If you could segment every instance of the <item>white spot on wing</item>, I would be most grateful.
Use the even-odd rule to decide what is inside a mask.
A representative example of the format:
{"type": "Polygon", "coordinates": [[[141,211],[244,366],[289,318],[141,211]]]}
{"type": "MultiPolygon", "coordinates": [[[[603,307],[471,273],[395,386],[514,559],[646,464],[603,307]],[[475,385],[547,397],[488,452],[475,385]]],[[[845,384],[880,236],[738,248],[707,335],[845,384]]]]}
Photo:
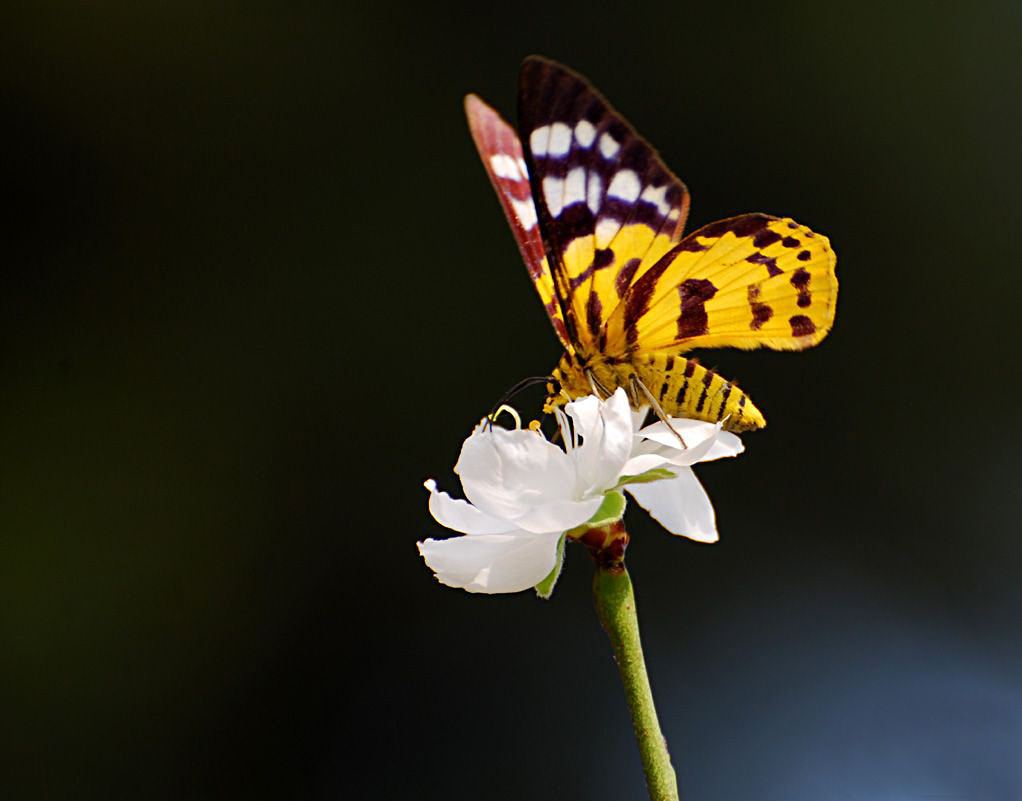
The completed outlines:
{"type": "Polygon", "coordinates": [[[550,126],[542,126],[533,130],[530,136],[529,142],[531,151],[535,156],[544,156],[547,152],[547,145],[550,133],[550,126]]]}
{"type": "Polygon", "coordinates": [[[508,155],[503,153],[496,153],[490,156],[490,164],[494,174],[498,177],[506,179],[517,180],[521,180],[522,176],[519,172],[518,166],[515,159],[508,155]]]}
{"type": "Polygon", "coordinates": [[[596,247],[601,248],[607,247],[617,234],[620,228],[620,222],[612,218],[605,217],[599,219],[595,227],[596,247]]]}
{"type": "Polygon", "coordinates": [[[547,176],[543,178],[542,185],[543,193],[547,208],[552,216],[558,217],[563,207],[564,187],[564,180],[559,178],[547,176]]]}
{"type": "Polygon", "coordinates": [[[586,172],[584,167],[576,167],[569,171],[565,181],[563,201],[562,206],[566,207],[585,200],[586,186],[586,172]]]}
{"type": "Polygon", "coordinates": [[[610,159],[618,152],[620,145],[609,133],[603,133],[600,138],[599,147],[601,153],[605,159],[610,159]]]}
{"type": "Polygon", "coordinates": [[[528,179],[528,171],[526,163],[523,158],[519,157],[517,160],[517,164],[520,174],[523,179],[528,179]]]}
{"type": "Polygon", "coordinates": [[[677,220],[680,215],[680,211],[678,207],[673,207],[667,216],[667,220],[672,221],[677,220]]]}
{"type": "Polygon", "coordinates": [[[571,146],[572,136],[572,132],[570,127],[564,123],[560,122],[555,122],[550,127],[550,135],[548,149],[548,155],[555,157],[564,157],[569,151],[571,146]]]}
{"type": "Polygon", "coordinates": [[[526,230],[530,230],[537,224],[537,215],[535,207],[531,197],[524,200],[519,200],[512,197],[510,199],[514,212],[522,226],[526,230]]]}
{"type": "Polygon", "coordinates": [[[671,206],[665,199],[667,189],[667,185],[657,187],[647,186],[640,196],[642,200],[656,206],[659,212],[662,216],[666,216],[671,210],[671,206]]]}
{"type": "Polygon", "coordinates": [[[595,139],[596,131],[595,127],[588,120],[581,120],[576,124],[574,134],[576,140],[582,148],[586,148],[590,147],[595,139]]]}
{"type": "Polygon", "coordinates": [[[641,185],[637,175],[633,170],[621,170],[614,175],[607,192],[608,196],[616,197],[629,202],[634,202],[639,196],[641,189],[641,185]]]}
{"type": "Polygon", "coordinates": [[[594,215],[598,212],[602,198],[602,182],[599,174],[594,172],[589,174],[587,192],[587,204],[594,215]]]}

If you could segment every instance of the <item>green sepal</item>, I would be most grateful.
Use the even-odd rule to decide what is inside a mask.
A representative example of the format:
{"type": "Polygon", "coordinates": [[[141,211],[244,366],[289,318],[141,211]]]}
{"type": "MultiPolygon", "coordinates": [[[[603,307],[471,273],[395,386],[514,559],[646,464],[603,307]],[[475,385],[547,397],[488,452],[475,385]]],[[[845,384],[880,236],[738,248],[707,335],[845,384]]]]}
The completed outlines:
{"type": "Polygon", "coordinates": [[[551,597],[556,583],[562,570],[564,559],[565,543],[566,535],[562,534],[558,542],[557,548],[555,565],[549,575],[535,586],[535,591],[540,598],[547,600],[551,597]]]}
{"type": "Polygon", "coordinates": [[[629,476],[622,476],[615,487],[615,489],[622,487],[628,484],[645,483],[650,483],[656,481],[675,478],[676,474],[669,469],[660,467],[662,468],[654,468],[637,475],[629,476]]]}
{"type": "Polygon", "coordinates": [[[574,539],[578,539],[591,529],[604,527],[620,520],[623,516],[626,505],[626,500],[623,494],[614,490],[608,490],[605,494],[602,503],[593,516],[586,522],[568,531],[567,536],[574,539]]]}
{"type": "Polygon", "coordinates": [[[582,527],[587,528],[599,528],[620,520],[623,516],[626,505],[626,500],[623,494],[615,490],[610,490],[605,493],[603,501],[597,511],[582,527]]]}

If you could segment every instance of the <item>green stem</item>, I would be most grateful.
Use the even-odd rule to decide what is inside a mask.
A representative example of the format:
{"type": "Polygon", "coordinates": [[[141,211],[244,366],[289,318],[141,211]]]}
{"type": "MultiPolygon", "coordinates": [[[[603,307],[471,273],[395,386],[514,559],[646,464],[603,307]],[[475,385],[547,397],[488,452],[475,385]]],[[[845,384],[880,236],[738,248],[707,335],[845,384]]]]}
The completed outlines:
{"type": "Polygon", "coordinates": [[[631,581],[625,566],[605,566],[597,564],[593,582],[594,601],[599,618],[611,641],[630,711],[634,729],[638,742],[650,798],[654,801],[678,801],[677,779],[671,763],[666,741],[661,731],[646,670],[641,646],[635,602],[631,581]]]}

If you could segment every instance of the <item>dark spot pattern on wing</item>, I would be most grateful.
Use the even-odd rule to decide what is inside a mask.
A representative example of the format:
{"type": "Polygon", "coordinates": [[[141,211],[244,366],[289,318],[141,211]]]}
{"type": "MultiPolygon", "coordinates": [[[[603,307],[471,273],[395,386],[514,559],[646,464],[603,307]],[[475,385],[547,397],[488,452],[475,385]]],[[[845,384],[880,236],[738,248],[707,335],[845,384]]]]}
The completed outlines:
{"type": "Polygon", "coordinates": [[[624,297],[641,262],[639,258],[634,258],[627,261],[619,271],[615,279],[615,289],[619,299],[624,297]]]}
{"type": "Polygon", "coordinates": [[[809,287],[811,276],[809,272],[804,268],[798,268],[792,275],[790,279],[790,284],[798,291],[797,304],[800,308],[808,308],[811,304],[811,293],[809,287]]]}
{"type": "Polygon", "coordinates": [[[597,271],[607,268],[613,263],[614,257],[614,252],[610,249],[596,249],[591,263],[583,272],[570,280],[570,286],[573,291],[580,286],[588,282],[593,274],[597,271]]]}
{"type": "Polygon", "coordinates": [[[602,320],[602,305],[598,293],[591,293],[588,297],[586,308],[586,312],[587,324],[590,331],[595,332],[601,330],[602,320]]]}
{"type": "Polygon", "coordinates": [[[765,248],[781,240],[781,235],[774,231],[767,229],[756,234],[753,239],[753,246],[760,249],[765,248]]]}
{"type": "Polygon", "coordinates": [[[747,257],[746,261],[751,263],[764,265],[767,269],[768,275],[772,277],[783,273],[783,269],[779,268],[776,262],[776,258],[768,257],[761,253],[757,252],[747,257]]]}
{"type": "Polygon", "coordinates": [[[765,230],[768,224],[777,218],[764,214],[752,213],[729,218],[712,223],[690,234],[690,237],[719,238],[728,233],[732,233],[737,237],[745,237],[754,235],[765,230]]]}
{"type": "Polygon", "coordinates": [[[761,290],[759,285],[750,285],[747,291],[747,295],[752,315],[752,319],[750,322],[750,329],[755,330],[761,329],[764,324],[771,319],[773,315],[773,311],[772,307],[765,303],[759,302],[761,290]]]}
{"type": "Polygon", "coordinates": [[[703,244],[697,241],[695,238],[689,237],[684,240],[675,248],[675,252],[701,252],[709,249],[709,245],[703,244]]]}
{"type": "Polygon", "coordinates": [[[624,324],[629,345],[634,345],[638,337],[637,321],[649,308],[657,282],[670,265],[670,260],[665,256],[642,275],[630,288],[624,301],[625,305],[624,324]]]}
{"type": "Polygon", "coordinates": [[[702,335],[708,332],[708,317],[704,304],[716,294],[717,288],[712,282],[706,279],[686,279],[678,287],[681,304],[681,310],[678,320],[678,339],[684,339],[702,335]]]}
{"type": "Polygon", "coordinates": [[[802,315],[794,315],[789,318],[789,322],[793,336],[800,337],[813,335],[816,331],[816,326],[809,317],[802,315]]]}

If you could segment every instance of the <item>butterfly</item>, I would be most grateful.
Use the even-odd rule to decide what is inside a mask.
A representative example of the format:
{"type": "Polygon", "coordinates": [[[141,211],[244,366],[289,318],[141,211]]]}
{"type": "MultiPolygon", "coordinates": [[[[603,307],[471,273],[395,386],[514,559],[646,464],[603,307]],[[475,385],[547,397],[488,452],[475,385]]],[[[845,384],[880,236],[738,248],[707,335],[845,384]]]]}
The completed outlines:
{"type": "Polygon", "coordinates": [[[475,94],[464,99],[471,134],[564,353],[549,378],[546,410],[595,391],[604,396],[623,386],[635,408],[650,404],[658,414],[717,422],[733,432],[764,427],[764,416],[738,386],[683,354],[695,348],[729,347],[799,350],[818,344],[833,326],[837,295],[836,258],[827,238],[790,219],[754,213],[723,219],[683,236],[690,199],[686,186],[665,166],[655,151],[583,77],[551,60],[532,55],[523,61],[519,82],[517,132],[475,94]]]}

